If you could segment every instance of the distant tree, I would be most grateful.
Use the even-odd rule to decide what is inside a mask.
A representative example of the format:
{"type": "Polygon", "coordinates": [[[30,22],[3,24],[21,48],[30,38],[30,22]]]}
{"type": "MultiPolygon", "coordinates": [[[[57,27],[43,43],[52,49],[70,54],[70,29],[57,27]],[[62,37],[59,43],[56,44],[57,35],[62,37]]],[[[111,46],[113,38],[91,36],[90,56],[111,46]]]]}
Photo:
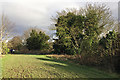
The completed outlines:
{"type": "Polygon", "coordinates": [[[49,40],[49,36],[47,36],[44,32],[40,31],[39,34],[36,30],[32,30],[31,34],[30,32],[30,37],[25,41],[27,41],[26,45],[29,50],[40,50],[45,48],[48,47],[47,41],[49,40]]]}
{"type": "Polygon", "coordinates": [[[40,29],[36,27],[32,27],[28,28],[28,29],[24,31],[23,35],[21,37],[23,41],[23,45],[26,45],[26,41],[30,36],[30,32],[31,34],[32,30],[36,30],[38,34],[40,30],[40,29]]]}
{"type": "Polygon", "coordinates": [[[22,40],[20,36],[16,36],[12,38],[8,43],[8,47],[12,49],[19,50],[20,50],[20,49],[22,46],[22,40]]]}

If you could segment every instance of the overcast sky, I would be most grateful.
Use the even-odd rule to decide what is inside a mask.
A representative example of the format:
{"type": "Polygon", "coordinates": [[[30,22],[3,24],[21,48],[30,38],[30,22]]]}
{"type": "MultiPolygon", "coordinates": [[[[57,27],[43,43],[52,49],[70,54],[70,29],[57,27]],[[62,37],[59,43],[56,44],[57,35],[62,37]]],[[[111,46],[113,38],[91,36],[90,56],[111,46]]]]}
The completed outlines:
{"type": "MultiPolygon", "coordinates": [[[[86,1],[82,0],[0,0],[0,13],[1,11],[0,16],[3,13],[8,16],[10,20],[14,23],[15,23],[16,29],[16,33],[21,35],[27,28],[36,26],[43,30],[44,31],[48,34],[50,34],[53,32],[49,30],[49,27],[52,23],[51,18],[50,20],[51,17],[56,15],[56,11],[60,11],[66,8],[76,8],[83,7],[87,4],[85,3],[94,3],[94,0],[84,0],[86,1]]],[[[109,8],[110,6],[111,12],[112,10],[112,14],[117,20],[118,16],[118,1],[120,0],[108,0],[104,1],[104,0],[99,1],[101,0],[96,0],[96,2],[105,3],[109,8]]]]}

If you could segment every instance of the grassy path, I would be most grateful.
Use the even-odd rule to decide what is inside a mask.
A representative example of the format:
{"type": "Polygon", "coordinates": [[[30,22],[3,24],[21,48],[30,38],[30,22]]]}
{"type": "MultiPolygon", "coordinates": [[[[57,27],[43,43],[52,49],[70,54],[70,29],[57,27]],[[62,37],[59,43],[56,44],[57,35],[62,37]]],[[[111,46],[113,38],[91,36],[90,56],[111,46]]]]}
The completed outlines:
{"type": "Polygon", "coordinates": [[[96,69],[84,66],[80,66],[70,63],[62,61],[59,61],[48,57],[44,55],[7,55],[2,58],[3,66],[3,73],[2,73],[4,78],[111,78],[118,77],[114,74],[111,74],[100,71],[96,69]]]}

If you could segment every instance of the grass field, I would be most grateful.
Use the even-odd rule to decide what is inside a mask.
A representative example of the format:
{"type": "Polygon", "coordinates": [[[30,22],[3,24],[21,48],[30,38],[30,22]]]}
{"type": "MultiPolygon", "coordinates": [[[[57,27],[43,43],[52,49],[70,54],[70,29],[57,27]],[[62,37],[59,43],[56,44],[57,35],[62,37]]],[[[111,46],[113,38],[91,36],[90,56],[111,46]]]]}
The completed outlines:
{"type": "Polygon", "coordinates": [[[2,57],[2,61],[3,65],[2,72],[3,70],[2,74],[4,78],[113,78],[117,77],[116,74],[112,74],[108,73],[92,68],[86,66],[78,65],[71,63],[63,61],[60,61],[53,58],[50,58],[45,55],[4,55],[6,56],[2,57]]]}
{"type": "Polygon", "coordinates": [[[0,80],[2,77],[2,59],[0,54],[0,80]]]}

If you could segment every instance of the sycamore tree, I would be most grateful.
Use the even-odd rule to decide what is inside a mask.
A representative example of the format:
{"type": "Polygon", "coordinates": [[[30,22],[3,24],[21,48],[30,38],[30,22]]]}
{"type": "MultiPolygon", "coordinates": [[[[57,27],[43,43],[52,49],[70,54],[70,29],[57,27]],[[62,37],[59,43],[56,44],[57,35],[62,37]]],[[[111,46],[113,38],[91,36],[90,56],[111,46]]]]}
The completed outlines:
{"type": "Polygon", "coordinates": [[[58,14],[56,18],[53,19],[56,21],[55,27],[57,32],[56,34],[59,39],[56,40],[54,44],[54,46],[55,52],[60,53],[76,54],[83,53],[92,53],[97,49],[98,45],[97,46],[99,39],[100,41],[101,34],[102,36],[108,33],[110,29],[111,30],[116,29],[117,25],[116,25],[115,21],[112,16],[111,13],[110,9],[105,5],[101,5],[93,4],[95,5],[89,4],[85,7],[87,8],[77,10],[75,9],[70,9],[61,11],[63,12],[58,12],[58,14]]]}
{"type": "Polygon", "coordinates": [[[7,43],[6,45],[7,40],[11,37],[13,29],[14,29],[13,23],[7,18],[9,17],[7,17],[3,15],[2,15],[1,19],[0,30],[0,54],[6,51],[7,47],[7,43]]]}

